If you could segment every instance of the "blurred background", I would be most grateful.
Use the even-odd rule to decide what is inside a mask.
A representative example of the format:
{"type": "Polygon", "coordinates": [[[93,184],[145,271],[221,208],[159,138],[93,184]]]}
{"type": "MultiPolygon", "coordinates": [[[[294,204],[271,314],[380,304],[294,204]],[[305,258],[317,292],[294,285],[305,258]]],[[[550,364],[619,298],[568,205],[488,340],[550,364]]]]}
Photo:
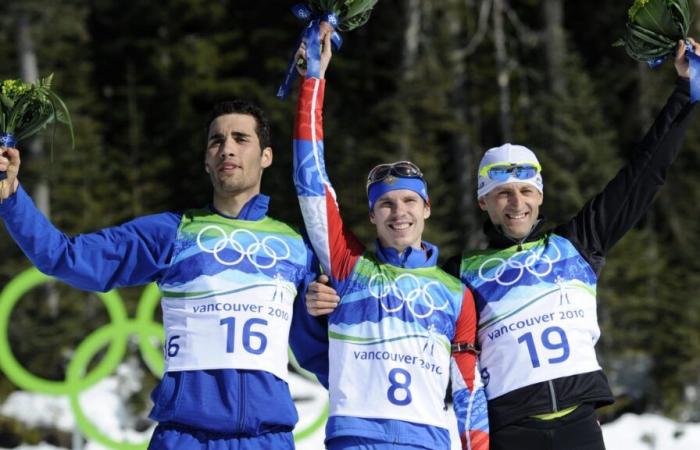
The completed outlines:
{"type": "MultiPolygon", "coordinates": [[[[421,166],[429,182],[433,211],[424,237],[441,247],[441,259],[484,244],[481,229],[483,218],[475,200],[475,169],[484,150],[508,141],[527,145],[540,156],[545,182],[544,214],[555,223],[569,218],[616,173],[639,142],[674,86],[675,72],[670,61],[653,71],[611,44],[622,36],[630,2],[565,2],[561,0],[379,0],[368,24],[344,35],[345,42],[327,74],[325,132],[327,167],[347,223],[368,245],[375,230],[368,223],[364,185],[366,172],[376,163],[410,158],[421,166]]],[[[291,177],[291,136],[296,95],[283,102],[275,97],[303,24],[288,11],[295,1],[204,0],[3,0],[0,4],[0,79],[54,75],[54,88],[70,108],[76,132],[76,149],[71,151],[65,130],[57,128],[52,152],[48,136],[23,143],[21,182],[59,228],[69,234],[93,231],[144,214],[202,206],[211,198],[210,182],[203,169],[206,115],[216,101],[241,97],[254,100],[266,110],[272,123],[275,164],[265,174],[263,191],[272,197],[271,216],[301,225],[291,177]]],[[[692,125],[685,145],[650,213],[613,249],[599,284],[599,316],[602,332],[597,353],[619,401],[602,412],[603,422],[611,422],[625,413],[652,413],[682,423],[700,421],[700,228],[700,127],[692,125]]],[[[75,348],[91,333],[110,321],[98,297],[57,283],[40,285],[26,293],[9,314],[8,342],[17,361],[30,372],[48,380],[63,380],[75,348]]],[[[157,382],[133,343],[119,370],[124,381],[138,383],[120,392],[125,426],[141,433],[148,429],[149,392],[157,382]]],[[[65,448],[82,444],[57,424],[34,423],[0,406],[0,448],[44,442],[65,448]]],[[[0,225],[0,290],[31,265],[0,225]]],[[[118,290],[130,317],[134,317],[143,287],[118,290]]],[[[0,405],[17,396],[18,386],[0,371],[0,405]]],[[[662,448],[654,437],[647,437],[644,448],[662,448]]],[[[696,21],[690,35],[700,37],[700,22],[696,21]]],[[[300,403],[314,396],[298,394],[300,403]]],[[[692,0],[697,15],[700,0],[692,0]]]]}

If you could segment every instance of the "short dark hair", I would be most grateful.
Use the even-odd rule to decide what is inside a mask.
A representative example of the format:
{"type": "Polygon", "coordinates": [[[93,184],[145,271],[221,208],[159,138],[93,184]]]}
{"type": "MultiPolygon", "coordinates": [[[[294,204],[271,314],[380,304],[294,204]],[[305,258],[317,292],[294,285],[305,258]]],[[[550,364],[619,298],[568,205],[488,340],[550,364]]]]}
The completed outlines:
{"type": "Polygon", "coordinates": [[[256,127],[255,131],[259,139],[261,150],[271,146],[271,135],[269,122],[263,110],[254,103],[247,100],[232,100],[230,101],[223,101],[216,104],[212,109],[209,115],[206,128],[207,134],[212,122],[220,116],[230,114],[242,114],[252,116],[256,122],[256,127]]]}

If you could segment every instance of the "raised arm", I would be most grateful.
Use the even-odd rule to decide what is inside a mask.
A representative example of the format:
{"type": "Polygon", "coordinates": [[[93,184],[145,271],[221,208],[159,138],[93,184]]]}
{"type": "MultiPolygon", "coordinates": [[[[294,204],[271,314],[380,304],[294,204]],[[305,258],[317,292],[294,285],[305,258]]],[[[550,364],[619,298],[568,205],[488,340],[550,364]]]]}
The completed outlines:
{"type": "Polygon", "coordinates": [[[452,343],[452,363],[451,374],[453,405],[458,424],[458,429],[463,449],[474,450],[489,450],[489,428],[486,395],[478,372],[477,363],[476,326],[477,320],[474,299],[470,290],[466,287],[461,310],[456,326],[455,336],[452,343]]]}
{"type": "MultiPolygon", "coordinates": [[[[326,173],[324,161],[324,150],[322,116],[325,83],[325,79],[306,78],[302,83],[298,101],[293,145],[294,155],[294,181],[307,232],[323,269],[330,277],[334,285],[344,280],[351,272],[356,262],[364,251],[364,247],[343,223],[340,215],[335,193],[326,173]]],[[[330,49],[329,34],[325,34],[322,62],[326,67],[330,59],[330,49]]]]}
{"type": "MultiPolygon", "coordinates": [[[[645,215],[657,193],[665,182],[667,170],[676,158],[683,144],[686,132],[691,122],[693,107],[690,101],[687,61],[684,54],[685,47],[683,43],[679,48],[675,63],[676,70],[679,75],[675,89],[648,132],[629,161],[608,184],[603,191],[590,200],[572,220],[558,229],[557,232],[573,238],[594,257],[604,257],[614,244],[645,215]]],[[[700,49],[696,44],[695,49],[696,54],[700,54],[700,49]]]]}
{"type": "Polygon", "coordinates": [[[19,168],[19,152],[15,149],[5,154],[11,162],[7,172],[11,192],[6,192],[0,206],[0,216],[8,232],[27,256],[39,270],[78,288],[93,291],[105,291],[118,286],[144,284],[158,279],[168,265],[179,222],[179,215],[169,213],[143,217],[119,226],[105,229],[98,232],[69,237],[56,228],[37,208],[17,180],[19,168]]]}

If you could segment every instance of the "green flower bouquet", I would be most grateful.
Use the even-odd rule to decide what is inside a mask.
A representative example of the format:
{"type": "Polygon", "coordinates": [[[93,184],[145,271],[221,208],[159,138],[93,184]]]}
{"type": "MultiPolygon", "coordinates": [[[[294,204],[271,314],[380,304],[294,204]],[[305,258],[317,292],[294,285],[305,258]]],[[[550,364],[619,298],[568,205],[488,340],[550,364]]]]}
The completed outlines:
{"type": "MultiPolygon", "coordinates": [[[[331,39],[333,48],[337,51],[341,46],[343,41],[338,31],[350,31],[363,25],[368,21],[372,10],[379,0],[309,0],[307,4],[301,3],[292,7],[293,14],[299,19],[308,21],[308,25],[300,37],[294,50],[294,54],[302,41],[307,45],[307,77],[317,77],[320,57],[320,48],[319,23],[324,21],[329,23],[334,29],[331,39]]],[[[287,69],[285,78],[277,93],[277,97],[286,98],[291,88],[291,83],[297,76],[296,67],[300,62],[292,58],[287,69]]]]}
{"type": "Polygon", "coordinates": [[[636,60],[646,62],[653,67],[659,65],[666,57],[674,52],[678,41],[687,38],[691,20],[689,0],[635,0],[628,13],[628,19],[625,36],[614,45],[624,46],[629,56],[636,60]]]}
{"type": "MultiPolygon", "coordinates": [[[[11,79],[3,81],[0,85],[0,147],[14,147],[17,143],[34,135],[43,129],[50,123],[63,123],[69,127],[72,147],[74,143],[74,135],[72,123],[68,109],[62,99],[51,89],[52,75],[39,80],[35,83],[26,83],[20,80],[11,79]]],[[[5,172],[0,172],[0,180],[4,180],[6,176],[5,172]]],[[[53,138],[50,145],[53,149],[53,138]]]]}
{"type": "Polygon", "coordinates": [[[363,25],[368,21],[372,11],[378,0],[309,0],[309,6],[316,15],[328,14],[329,13],[333,14],[339,19],[336,28],[339,31],[350,31],[363,25]]]}

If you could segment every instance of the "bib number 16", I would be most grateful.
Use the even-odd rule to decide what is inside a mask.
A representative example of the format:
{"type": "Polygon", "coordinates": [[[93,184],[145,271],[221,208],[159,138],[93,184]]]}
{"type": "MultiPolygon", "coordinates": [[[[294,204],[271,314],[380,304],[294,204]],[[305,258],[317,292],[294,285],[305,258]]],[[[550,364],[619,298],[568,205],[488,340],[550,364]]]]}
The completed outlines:
{"type": "MultiPolygon", "coordinates": [[[[266,320],[258,318],[250,318],[243,324],[242,335],[242,344],[245,351],[252,354],[259,355],[265,351],[267,344],[267,338],[265,334],[259,331],[253,330],[253,326],[258,325],[264,326],[268,323],[266,320]]],[[[220,320],[220,325],[227,327],[227,332],[226,353],[234,353],[234,349],[235,345],[234,341],[236,328],[235,317],[231,317],[220,320]]]]}
{"type": "MultiPolygon", "coordinates": [[[[252,354],[259,355],[263,353],[267,346],[267,337],[263,332],[254,330],[253,327],[257,325],[264,326],[268,324],[266,320],[258,318],[250,318],[243,325],[241,343],[245,351],[252,354]]],[[[235,346],[236,324],[235,317],[229,317],[220,320],[220,326],[226,326],[226,353],[234,353],[235,346]]],[[[168,338],[164,350],[166,360],[177,355],[180,349],[179,335],[175,335],[168,338]]]]}

